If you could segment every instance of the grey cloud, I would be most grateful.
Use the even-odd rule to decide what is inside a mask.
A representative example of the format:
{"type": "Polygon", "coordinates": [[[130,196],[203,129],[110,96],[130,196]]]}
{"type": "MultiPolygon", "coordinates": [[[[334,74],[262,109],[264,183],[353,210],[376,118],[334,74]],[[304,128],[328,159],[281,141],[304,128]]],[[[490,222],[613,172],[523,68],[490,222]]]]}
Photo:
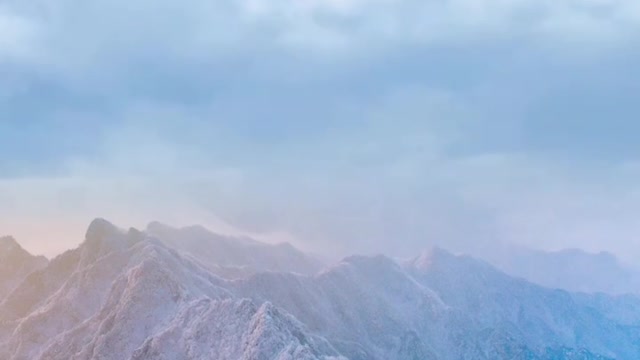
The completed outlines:
{"type": "Polygon", "coordinates": [[[352,56],[364,51],[369,54],[397,45],[428,45],[445,43],[488,41],[543,37],[547,42],[579,40],[578,45],[616,42],[633,36],[637,31],[640,11],[634,1],[511,1],[489,0],[472,2],[459,0],[437,1],[394,1],[378,0],[312,1],[308,2],[249,0],[239,2],[190,0],[185,2],[163,1],[145,2],[93,1],[80,4],[70,1],[42,1],[27,3],[9,2],[1,9],[0,24],[4,30],[0,43],[7,53],[29,53],[21,47],[31,50],[35,62],[64,70],[68,75],[80,72],[85,68],[121,66],[126,67],[136,62],[214,63],[247,53],[268,55],[272,50],[308,54],[307,62],[314,58],[352,56]]]}
{"type": "MultiPolygon", "coordinates": [[[[636,226],[631,222],[633,185],[597,177],[592,169],[582,171],[576,163],[563,164],[555,152],[546,157],[538,139],[531,139],[536,124],[552,124],[562,145],[573,132],[569,119],[582,119],[580,102],[594,101],[617,86],[598,88],[612,75],[607,62],[601,67],[584,65],[615,55],[637,35],[638,7],[634,1],[462,1],[227,1],[145,2],[103,1],[75,2],[65,1],[7,2],[0,9],[0,41],[0,67],[18,78],[0,85],[10,116],[13,121],[67,121],[61,132],[73,133],[75,124],[107,124],[96,129],[89,125],[81,128],[83,147],[57,155],[54,169],[65,181],[44,175],[37,182],[0,184],[4,204],[24,204],[14,217],[27,218],[36,206],[41,218],[54,216],[62,194],[76,193],[62,217],[105,216],[125,225],[130,218],[176,217],[193,223],[214,213],[229,222],[256,231],[290,231],[309,247],[323,251],[408,253],[442,241],[453,247],[484,247],[499,241],[519,241],[534,246],[580,246],[634,251],[636,226]],[[596,89],[587,97],[576,97],[569,111],[548,115],[554,109],[565,110],[575,87],[596,89]],[[619,238],[613,245],[601,239],[608,231],[619,238]],[[42,192],[29,193],[29,186],[37,186],[42,192]],[[587,79],[575,86],[575,77],[587,79]]],[[[41,135],[45,139],[51,129],[61,126],[48,126],[41,135]]]]}

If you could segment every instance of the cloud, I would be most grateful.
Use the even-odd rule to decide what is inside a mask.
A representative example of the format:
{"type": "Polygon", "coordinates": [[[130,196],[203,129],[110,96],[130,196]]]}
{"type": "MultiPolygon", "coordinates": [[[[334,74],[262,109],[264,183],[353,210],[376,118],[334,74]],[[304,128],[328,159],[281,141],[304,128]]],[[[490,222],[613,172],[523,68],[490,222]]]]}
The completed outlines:
{"type": "MultiPolygon", "coordinates": [[[[143,226],[148,221],[156,219],[179,225],[202,223],[224,232],[237,231],[262,235],[273,241],[268,234],[287,233],[302,247],[324,253],[341,254],[369,252],[405,256],[437,243],[460,251],[483,252],[502,242],[514,242],[537,248],[581,247],[593,251],[605,249],[622,254],[635,254],[637,202],[636,171],[634,164],[613,162],[594,172],[591,163],[585,168],[571,161],[546,156],[542,153],[494,151],[489,148],[459,151],[460,146],[477,141],[477,129],[482,127],[482,103],[471,97],[428,88],[406,87],[359,101],[351,98],[330,106],[335,120],[330,125],[310,124],[313,133],[298,132],[287,123],[273,141],[251,135],[252,122],[244,133],[243,126],[231,128],[219,121],[206,121],[220,114],[221,108],[212,105],[204,110],[159,104],[138,104],[121,113],[102,115],[101,120],[109,124],[95,140],[95,150],[63,158],[58,164],[59,176],[21,177],[0,181],[0,227],[27,239],[25,245],[51,255],[78,243],[89,220],[101,215],[125,226],[143,226]]],[[[512,137],[521,129],[515,128],[494,137],[512,137]]],[[[238,114],[233,105],[221,113],[238,114]]],[[[242,117],[235,115],[230,118],[237,126],[242,117]]],[[[248,99],[244,106],[255,106],[248,99]]]]}
{"type": "Polygon", "coordinates": [[[31,231],[31,224],[66,224],[41,251],[55,253],[78,241],[90,217],[103,216],[125,225],[157,219],[180,223],[228,223],[255,233],[291,232],[305,247],[321,251],[411,253],[435,243],[479,251],[501,241],[514,241],[545,248],[574,246],[634,253],[634,184],[599,175],[608,171],[625,179],[634,178],[620,164],[638,156],[633,119],[637,78],[632,71],[639,57],[631,47],[638,32],[640,10],[634,1],[592,0],[577,1],[489,0],[478,1],[352,0],[306,1],[275,0],[155,2],[93,1],[78,4],[65,0],[6,4],[0,7],[0,75],[12,74],[0,87],[0,152],[13,155],[0,161],[1,230],[18,227],[35,247],[45,230],[31,231]],[[619,240],[603,240],[608,232],[619,240]]]}
{"type": "MultiPolygon", "coordinates": [[[[209,224],[218,217],[253,233],[291,232],[308,246],[317,239],[305,239],[316,226],[331,226],[343,221],[326,212],[335,211],[336,216],[363,216],[369,221],[369,211],[356,215],[366,203],[354,203],[351,214],[338,211],[343,202],[326,202],[327,198],[352,197],[360,201],[377,188],[366,179],[380,171],[380,179],[387,181],[394,177],[412,179],[412,163],[403,164],[409,154],[419,154],[427,159],[446,142],[443,131],[439,140],[431,135],[430,125],[453,118],[456,106],[448,94],[428,90],[416,89],[382,97],[380,105],[371,107],[370,100],[331,104],[334,121],[326,124],[304,125],[304,129],[296,130],[288,120],[276,131],[270,123],[274,139],[252,133],[257,120],[253,111],[244,117],[238,107],[255,106],[260,111],[259,99],[243,98],[244,102],[236,104],[212,104],[204,109],[155,103],[131,105],[116,113],[94,114],[91,124],[110,124],[97,132],[71,113],[57,113],[60,123],[43,131],[57,139],[84,135],[83,143],[92,145],[90,150],[60,156],[52,174],[10,177],[1,182],[3,228],[10,229],[18,237],[27,235],[29,243],[48,242],[36,239],[25,223],[52,223],[52,217],[69,224],[65,233],[41,236],[55,238],[45,247],[47,253],[62,251],[78,241],[84,226],[79,224],[99,215],[127,225],[158,219],[185,225],[197,222],[209,224]],[[349,192],[356,189],[362,183],[362,191],[349,192]],[[214,120],[225,117],[229,123],[214,120]]],[[[288,111],[286,107],[275,107],[276,114],[288,111]]],[[[343,241],[350,234],[341,234],[335,241],[343,241]]],[[[344,249],[355,250],[356,246],[345,245],[344,249]]],[[[317,249],[328,251],[322,244],[317,249]]],[[[322,237],[331,235],[318,233],[322,237]]]]}
{"type": "Polygon", "coordinates": [[[517,41],[575,43],[577,48],[629,41],[637,35],[640,11],[634,1],[594,0],[575,1],[489,0],[476,1],[456,0],[439,1],[391,0],[291,1],[244,0],[239,2],[190,0],[185,2],[159,1],[128,2],[96,0],[80,6],[70,1],[44,1],[38,6],[17,3],[5,5],[0,12],[0,20],[3,36],[0,42],[5,53],[36,56],[35,61],[70,73],[100,67],[114,71],[113,66],[125,68],[138,63],[207,63],[213,65],[248,53],[267,57],[277,53],[285,56],[302,55],[306,60],[357,58],[409,46],[431,46],[503,41],[517,41]]]}
{"type": "Polygon", "coordinates": [[[19,16],[14,13],[8,8],[0,5],[0,65],[6,61],[20,61],[35,55],[34,50],[31,46],[35,40],[35,38],[38,34],[37,24],[33,23],[30,19],[19,16]]]}
{"type": "Polygon", "coordinates": [[[634,220],[640,212],[637,202],[637,186],[627,164],[601,164],[595,174],[592,165],[587,170],[574,163],[558,160],[554,161],[529,154],[494,154],[467,158],[454,165],[453,177],[461,179],[456,185],[463,197],[486,213],[492,214],[496,239],[546,249],[580,248],[592,251],[608,250],[615,252],[627,261],[631,261],[630,253],[636,253],[638,241],[635,235],[639,228],[634,220]]]}

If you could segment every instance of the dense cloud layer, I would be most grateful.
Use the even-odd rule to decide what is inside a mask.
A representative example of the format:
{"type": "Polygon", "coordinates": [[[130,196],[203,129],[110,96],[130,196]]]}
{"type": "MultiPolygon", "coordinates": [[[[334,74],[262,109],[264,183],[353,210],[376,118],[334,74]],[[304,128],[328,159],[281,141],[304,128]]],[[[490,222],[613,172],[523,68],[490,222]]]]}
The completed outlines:
{"type": "Polygon", "coordinates": [[[0,4],[0,168],[0,232],[14,233],[28,248],[54,254],[81,240],[80,226],[98,215],[139,226],[152,218],[179,224],[201,222],[235,231],[223,221],[251,232],[288,233],[310,249],[326,252],[384,252],[402,256],[436,243],[472,252],[506,240],[544,248],[579,247],[637,255],[637,183],[638,134],[636,95],[640,78],[636,71],[640,8],[635,1],[592,0],[574,1],[456,1],[165,1],[64,1],[5,1],[0,4]]]}
{"type": "Polygon", "coordinates": [[[563,1],[503,0],[464,1],[460,0],[435,1],[343,0],[315,1],[265,0],[226,1],[211,2],[196,0],[181,2],[163,0],[132,3],[124,1],[94,1],[82,4],[69,0],[57,2],[39,0],[29,2],[5,1],[0,9],[0,24],[4,30],[0,48],[5,56],[60,65],[106,65],[124,65],[108,61],[116,59],[125,61],[158,53],[170,54],[174,60],[212,59],[245,52],[286,50],[296,52],[301,50],[331,56],[341,53],[357,53],[361,51],[383,50],[387,47],[405,44],[421,45],[473,43],[487,41],[534,39],[551,43],[569,41],[584,44],[616,41],[634,38],[640,16],[640,7],[633,1],[599,0],[563,1]]]}

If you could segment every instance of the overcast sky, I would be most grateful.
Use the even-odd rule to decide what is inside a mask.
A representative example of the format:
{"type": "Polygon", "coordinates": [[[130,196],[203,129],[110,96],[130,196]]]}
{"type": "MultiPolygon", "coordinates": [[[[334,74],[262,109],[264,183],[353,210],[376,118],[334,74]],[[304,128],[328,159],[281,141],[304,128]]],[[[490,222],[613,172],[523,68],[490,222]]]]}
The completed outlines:
{"type": "Polygon", "coordinates": [[[633,0],[136,0],[0,0],[0,233],[13,234],[30,251],[53,255],[79,243],[91,218],[105,217],[122,226],[140,226],[157,219],[177,225],[202,223],[220,231],[245,231],[276,241],[285,238],[306,249],[328,253],[385,253],[402,257],[436,244],[465,252],[507,241],[543,249],[577,247],[592,251],[609,250],[627,259],[640,256],[640,2],[633,0]]]}

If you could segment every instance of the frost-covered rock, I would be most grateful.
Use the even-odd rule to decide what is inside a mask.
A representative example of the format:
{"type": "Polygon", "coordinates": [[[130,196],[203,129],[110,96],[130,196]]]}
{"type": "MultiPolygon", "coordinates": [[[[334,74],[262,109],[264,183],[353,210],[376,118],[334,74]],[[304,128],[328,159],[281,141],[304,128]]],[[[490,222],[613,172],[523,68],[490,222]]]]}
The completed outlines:
{"type": "Polygon", "coordinates": [[[322,262],[314,257],[304,253],[287,243],[282,243],[273,245],[260,242],[248,237],[235,237],[216,234],[200,226],[192,226],[177,229],[157,222],[152,222],[147,227],[147,232],[169,246],[185,253],[196,259],[219,274],[233,278],[243,277],[262,271],[294,272],[304,274],[314,274],[323,268],[322,262]]]}
{"type": "Polygon", "coordinates": [[[534,250],[512,245],[505,245],[497,250],[482,256],[508,274],[519,277],[546,287],[562,289],[575,292],[595,293],[600,292],[615,295],[621,295],[631,293],[640,295],[640,273],[635,269],[623,263],[613,254],[607,252],[591,253],[578,249],[565,249],[557,251],[550,251],[534,250]]]}
{"type": "Polygon", "coordinates": [[[41,256],[36,256],[32,255],[20,246],[12,236],[0,237],[0,302],[30,273],[46,266],[48,260],[41,256]]]}
{"type": "Polygon", "coordinates": [[[230,299],[222,300],[201,299],[195,301],[187,306],[176,316],[172,322],[156,335],[148,339],[134,354],[133,360],[154,359],[175,359],[179,358],[232,360],[291,359],[309,360],[322,359],[337,359],[337,353],[327,341],[318,337],[306,335],[302,325],[290,316],[282,312],[267,302],[258,307],[255,303],[248,299],[234,300],[230,299]]]}
{"type": "MultiPolygon", "coordinates": [[[[634,360],[640,358],[640,301],[637,297],[580,294],[546,288],[507,275],[484,262],[436,249],[401,264],[383,256],[352,256],[320,272],[309,274],[253,270],[235,275],[234,261],[219,264],[216,257],[206,266],[192,255],[173,249],[147,232],[121,230],[100,218],[90,225],[85,240],[80,246],[53,259],[44,267],[25,276],[0,303],[0,359],[7,360],[183,360],[225,359],[254,360],[460,360],[514,359],[519,360],[600,360],[611,359],[634,360]],[[231,276],[218,276],[220,271],[229,271],[231,276]]],[[[249,254],[264,248],[247,246],[243,240],[237,245],[249,254]]],[[[264,259],[264,254],[245,259],[264,259]]],[[[16,243],[6,247],[16,250],[16,243]]]]}
{"type": "Polygon", "coordinates": [[[305,333],[302,325],[289,315],[266,303],[255,303],[240,298],[226,289],[227,282],[145,234],[135,230],[123,231],[103,220],[95,220],[89,227],[86,238],[79,248],[60,255],[45,268],[29,276],[0,306],[0,358],[13,360],[32,359],[155,359],[159,343],[155,339],[171,337],[175,333],[184,340],[185,348],[174,348],[174,352],[184,350],[178,357],[159,357],[169,359],[211,359],[212,353],[227,354],[229,359],[329,359],[339,355],[326,340],[305,333]],[[176,325],[191,322],[202,343],[189,342],[189,329],[176,325]],[[238,342],[241,352],[228,352],[219,346],[238,342]],[[231,319],[237,323],[229,329],[229,322],[217,328],[208,321],[226,321],[231,319]],[[193,351],[198,347],[207,350],[199,353],[193,351]],[[226,338],[220,337],[224,329],[226,338]]]}
{"type": "Polygon", "coordinates": [[[595,354],[621,359],[631,359],[640,358],[640,340],[636,328],[624,324],[588,305],[586,301],[578,302],[572,293],[561,290],[544,288],[521,279],[511,277],[501,272],[487,263],[465,256],[456,256],[441,249],[434,250],[406,263],[405,267],[417,281],[439,294],[443,301],[466,316],[472,325],[471,329],[492,333],[512,343],[520,344],[538,353],[547,348],[559,353],[559,348],[572,349],[576,353],[595,354]]]}

